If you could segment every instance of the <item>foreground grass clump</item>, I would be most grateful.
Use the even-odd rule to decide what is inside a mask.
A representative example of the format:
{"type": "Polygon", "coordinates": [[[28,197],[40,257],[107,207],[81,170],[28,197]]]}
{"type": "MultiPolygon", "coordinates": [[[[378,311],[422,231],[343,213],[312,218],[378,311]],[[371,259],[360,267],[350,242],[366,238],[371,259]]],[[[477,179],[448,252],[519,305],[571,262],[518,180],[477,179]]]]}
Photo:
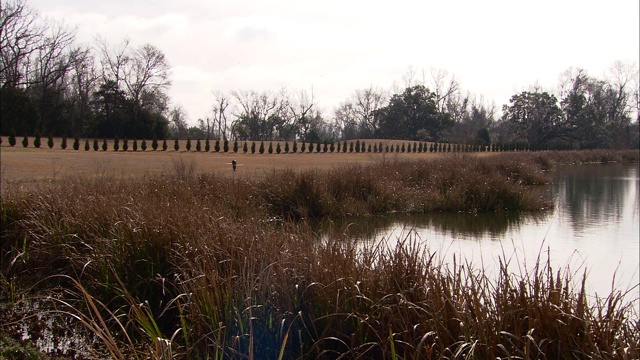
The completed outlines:
{"type": "Polygon", "coordinates": [[[615,291],[605,299],[590,300],[569,269],[554,269],[543,259],[522,274],[511,274],[504,259],[497,280],[465,263],[444,264],[437,254],[423,250],[410,236],[392,249],[382,244],[367,247],[343,236],[340,228],[324,240],[317,238],[305,221],[274,221],[274,215],[288,220],[331,215],[457,209],[472,211],[516,209],[531,200],[537,210],[544,202],[536,187],[547,179],[530,158],[514,156],[484,160],[455,156],[444,162],[383,164],[372,167],[339,168],[327,173],[315,172],[274,174],[263,181],[243,181],[198,174],[178,165],[174,176],[123,181],[105,177],[93,180],[78,179],[28,190],[4,189],[2,200],[2,302],[17,303],[26,295],[55,294],[53,309],[83,325],[114,358],[335,358],[342,357],[431,359],[444,358],[639,358],[640,327],[634,305],[621,302],[625,294],[615,291]],[[463,184],[461,179],[473,180],[474,184],[463,184]]]}

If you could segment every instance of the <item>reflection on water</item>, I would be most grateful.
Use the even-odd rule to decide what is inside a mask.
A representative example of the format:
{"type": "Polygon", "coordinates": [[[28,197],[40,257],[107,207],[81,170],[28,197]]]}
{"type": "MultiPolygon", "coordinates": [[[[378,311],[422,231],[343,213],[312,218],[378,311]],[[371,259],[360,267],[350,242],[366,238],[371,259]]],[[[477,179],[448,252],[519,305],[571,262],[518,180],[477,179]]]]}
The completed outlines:
{"type": "MultiPolygon", "coordinates": [[[[622,164],[612,164],[610,165],[576,166],[562,167],[556,174],[553,186],[553,192],[557,198],[556,205],[559,210],[559,217],[561,221],[569,225],[576,237],[588,236],[597,228],[603,226],[610,228],[623,228],[633,222],[638,223],[638,190],[640,174],[640,167],[622,164]]],[[[637,237],[637,226],[634,232],[637,237]]],[[[631,236],[635,234],[624,234],[631,236]]]]}
{"type": "Polygon", "coordinates": [[[476,264],[481,264],[491,273],[491,264],[504,254],[513,256],[515,265],[533,264],[542,251],[544,260],[548,254],[554,268],[569,266],[580,275],[585,268],[588,273],[588,290],[602,295],[610,292],[614,275],[616,288],[623,290],[632,288],[631,297],[640,297],[639,282],[640,244],[639,200],[640,168],[637,164],[600,164],[559,167],[555,171],[550,191],[555,201],[555,210],[543,213],[521,215],[515,214],[455,214],[395,215],[376,218],[350,219],[324,224],[325,229],[331,228],[365,241],[378,241],[384,239],[392,243],[413,233],[433,252],[438,252],[446,257],[452,255],[460,256],[476,264]]]}
{"type": "Polygon", "coordinates": [[[500,240],[512,228],[519,228],[525,221],[543,221],[550,217],[553,213],[541,213],[524,215],[515,213],[481,214],[457,213],[435,213],[433,214],[394,214],[363,219],[357,218],[335,219],[316,224],[324,232],[330,230],[345,233],[351,237],[366,240],[378,239],[382,237],[387,237],[389,231],[397,228],[410,229],[432,229],[439,233],[446,234],[454,238],[479,241],[483,239],[500,240]]]}

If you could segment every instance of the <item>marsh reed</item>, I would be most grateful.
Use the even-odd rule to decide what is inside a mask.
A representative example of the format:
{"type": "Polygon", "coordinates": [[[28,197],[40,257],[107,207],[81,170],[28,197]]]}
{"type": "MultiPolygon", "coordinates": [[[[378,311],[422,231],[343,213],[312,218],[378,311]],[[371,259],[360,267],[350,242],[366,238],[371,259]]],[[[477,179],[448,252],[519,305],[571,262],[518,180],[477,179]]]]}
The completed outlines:
{"type": "Polygon", "coordinates": [[[502,257],[497,280],[460,258],[452,265],[409,235],[392,248],[377,243],[363,247],[338,229],[322,242],[304,219],[353,215],[367,216],[392,212],[466,211],[473,212],[538,211],[549,206],[544,190],[548,169],[557,163],[620,159],[630,154],[558,153],[554,156],[524,153],[482,158],[457,155],[440,160],[340,167],[329,171],[277,172],[257,181],[231,179],[189,170],[158,177],[123,180],[106,176],[93,179],[74,179],[23,190],[3,188],[1,213],[2,259],[2,301],[9,306],[27,295],[55,294],[55,310],[84,326],[113,358],[256,359],[333,358],[409,359],[500,358],[545,359],[594,358],[639,358],[640,337],[637,302],[624,303],[625,293],[615,290],[605,298],[592,299],[585,292],[583,279],[567,268],[555,269],[545,257],[521,273],[507,272],[509,253],[502,257]]]}

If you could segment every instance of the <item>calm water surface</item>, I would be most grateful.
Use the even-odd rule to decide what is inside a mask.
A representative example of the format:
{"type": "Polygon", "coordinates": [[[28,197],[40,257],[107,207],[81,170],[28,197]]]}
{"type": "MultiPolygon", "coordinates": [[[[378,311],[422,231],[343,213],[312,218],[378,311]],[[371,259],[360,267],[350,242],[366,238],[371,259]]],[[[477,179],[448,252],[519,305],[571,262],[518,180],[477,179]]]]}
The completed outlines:
{"type": "MultiPolygon", "coordinates": [[[[501,214],[442,214],[414,216],[397,216],[352,221],[348,227],[348,233],[365,241],[375,241],[386,240],[392,245],[400,239],[415,235],[432,252],[436,251],[449,263],[454,256],[470,260],[477,267],[484,267],[489,273],[494,273],[497,267],[497,259],[505,255],[511,259],[510,270],[517,273],[522,269],[532,269],[539,254],[545,262],[548,255],[555,270],[567,266],[579,276],[586,270],[588,293],[604,296],[610,293],[613,286],[622,291],[631,290],[628,299],[640,297],[639,283],[640,245],[639,199],[640,167],[636,164],[595,164],[558,167],[553,174],[553,182],[549,190],[555,204],[554,209],[541,214],[527,215],[501,214]]],[[[347,224],[333,224],[343,229],[347,224]]]]}

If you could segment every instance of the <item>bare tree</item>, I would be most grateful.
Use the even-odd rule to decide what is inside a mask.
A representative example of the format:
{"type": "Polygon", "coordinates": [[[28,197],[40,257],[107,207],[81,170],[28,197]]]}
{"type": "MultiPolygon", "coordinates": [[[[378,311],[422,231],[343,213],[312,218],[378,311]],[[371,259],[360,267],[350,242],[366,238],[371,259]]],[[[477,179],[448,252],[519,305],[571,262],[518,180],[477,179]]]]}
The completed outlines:
{"type": "Polygon", "coordinates": [[[447,70],[430,68],[430,78],[429,87],[431,87],[436,96],[436,102],[440,112],[445,112],[447,108],[448,103],[454,99],[459,93],[459,84],[455,77],[452,73],[450,76],[447,70]]]}
{"type": "Polygon", "coordinates": [[[287,113],[289,105],[285,90],[279,93],[267,92],[259,93],[255,91],[234,91],[232,94],[236,100],[239,106],[238,113],[235,114],[236,118],[232,126],[232,132],[241,139],[256,140],[269,140],[277,138],[280,131],[289,119],[287,113]]]}
{"type": "Polygon", "coordinates": [[[16,87],[27,84],[31,55],[39,50],[40,45],[45,32],[44,26],[38,22],[37,14],[27,6],[25,0],[9,0],[4,2],[0,8],[0,86],[16,87]]]}
{"type": "Polygon", "coordinates": [[[213,128],[212,130],[214,133],[212,137],[217,139],[224,138],[228,138],[228,132],[227,109],[230,104],[229,96],[224,93],[220,92],[214,92],[214,100],[213,111],[212,124],[213,128]]]}
{"type": "Polygon", "coordinates": [[[68,95],[78,112],[79,116],[76,123],[72,123],[72,128],[80,132],[84,130],[86,118],[90,112],[91,95],[96,91],[96,85],[98,78],[94,64],[94,58],[89,49],[77,48],[71,58],[72,69],[70,78],[70,82],[68,90],[68,95]]]}
{"type": "Polygon", "coordinates": [[[314,106],[314,94],[312,89],[310,97],[305,90],[301,90],[296,94],[296,98],[288,103],[289,110],[293,119],[292,127],[294,128],[294,134],[287,134],[286,138],[290,137],[290,135],[297,135],[302,139],[306,138],[312,124],[312,118],[311,114],[314,106]]]}
{"type": "Polygon", "coordinates": [[[183,110],[180,106],[174,106],[170,112],[170,130],[173,135],[176,139],[183,138],[187,137],[188,124],[187,126],[186,116],[183,110]]]}
{"type": "Polygon", "coordinates": [[[169,65],[164,54],[158,49],[150,44],[146,44],[134,51],[130,56],[130,60],[125,68],[125,76],[124,81],[129,94],[134,103],[144,108],[142,93],[153,94],[163,93],[171,83],[168,78],[169,65]]]}
{"type": "Polygon", "coordinates": [[[639,74],[637,64],[628,62],[617,61],[609,68],[607,76],[609,87],[608,91],[611,104],[609,118],[613,121],[619,121],[626,116],[631,116],[632,112],[636,112],[635,117],[638,118],[638,90],[639,74]]]}
{"type": "Polygon", "coordinates": [[[104,38],[98,37],[97,36],[96,41],[98,49],[101,55],[101,61],[103,82],[110,81],[108,80],[114,81],[118,88],[124,89],[125,68],[131,60],[129,53],[129,40],[125,40],[116,46],[109,45],[104,38]]]}
{"type": "Polygon", "coordinates": [[[376,111],[382,107],[386,101],[386,96],[378,89],[371,86],[368,89],[356,90],[355,94],[353,111],[360,124],[361,132],[361,137],[372,137],[378,128],[379,124],[375,115],[376,111]]]}
{"type": "Polygon", "coordinates": [[[55,130],[56,132],[63,131],[59,128],[65,128],[70,124],[55,124],[61,117],[55,104],[59,104],[64,97],[66,88],[69,84],[68,76],[73,67],[73,61],[76,56],[82,56],[79,49],[71,49],[75,39],[75,32],[70,31],[63,23],[50,23],[45,26],[49,30],[42,38],[37,50],[33,55],[33,69],[30,83],[34,94],[37,94],[37,101],[39,109],[40,125],[47,131],[55,130]]]}
{"type": "Polygon", "coordinates": [[[369,88],[356,90],[349,100],[334,111],[334,119],[342,128],[343,135],[346,139],[355,138],[368,138],[373,137],[379,126],[377,117],[375,115],[376,111],[385,105],[387,98],[383,91],[378,88],[371,86],[369,88]]]}

